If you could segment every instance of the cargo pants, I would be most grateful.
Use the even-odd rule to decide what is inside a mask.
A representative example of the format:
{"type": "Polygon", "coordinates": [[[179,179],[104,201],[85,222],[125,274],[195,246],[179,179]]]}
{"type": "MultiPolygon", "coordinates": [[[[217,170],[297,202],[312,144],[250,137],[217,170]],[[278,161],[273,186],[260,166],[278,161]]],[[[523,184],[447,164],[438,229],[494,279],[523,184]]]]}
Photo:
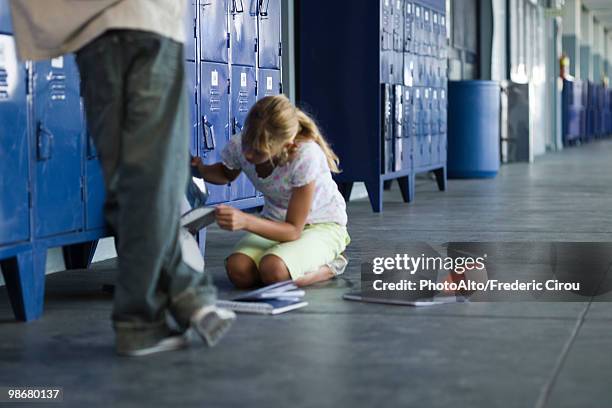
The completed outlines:
{"type": "Polygon", "coordinates": [[[189,170],[189,144],[188,110],[183,59],[183,45],[170,39],[149,32],[129,30],[111,30],[100,36],[77,52],[77,62],[79,67],[88,128],[96,147],[103,172],[106,191],[105,216],[116,237],[119,268],[112,315],[115,331],[131,338],[135,345],[146,345],[167,335],[166,311],[170,312],[181,328],[186,329],[193,311],[216,301],[216,291],[206,274],[193,269],[183,262],[179,238],[180,203],[186,189],[189,170]]]}

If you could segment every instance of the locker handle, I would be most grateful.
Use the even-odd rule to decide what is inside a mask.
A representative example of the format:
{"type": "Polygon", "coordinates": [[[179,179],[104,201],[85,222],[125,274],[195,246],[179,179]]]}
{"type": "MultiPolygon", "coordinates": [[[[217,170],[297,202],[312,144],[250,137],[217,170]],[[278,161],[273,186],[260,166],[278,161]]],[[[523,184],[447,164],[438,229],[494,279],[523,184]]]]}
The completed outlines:
{"type": "Polygon", "coordinates": [[[244,12],[244,8],[243,1],[241,0],[232,0],[232,14],[237,14],[242,13],[244,12]],[[238,2],[240,3],[240,7],[238,7],[238,2]]]}
{"type": "Polygon", "coordinates": [[[236,118],[234,118],[233,123],[233,128],[232,130],[233,134],[238,134],[236,133],[242,132],[243,127],[242,126],[238,121],[236,118]]]}
{"type": "Polygon", "coordinates": [[[216,144],[215,136],[214,132],[214,128],[210,122],[205,118],[207,117],[202,117],[202,122],[204,125],[203,129],[204,133],[203,141],[204,147],[206,151],[210,151],[215,150],[216,144]]]}
{"type": "Polygon", "coordinates": [[[259,8],[259,15],[263,17],[267,17],[268,15],[269,4],[270,0],[258,0],[259,8]],[[264,8],[264,2],[265,4],[265,11],[264,8]]]}
{"type": "Polygon", "coordinates": [[[47,129],[41,124],[43,123],[38,122],[37,127],[37,157],[38,161],[45,161],[50,159],[52,155],[53,139],[53,134],[47,129]]]}

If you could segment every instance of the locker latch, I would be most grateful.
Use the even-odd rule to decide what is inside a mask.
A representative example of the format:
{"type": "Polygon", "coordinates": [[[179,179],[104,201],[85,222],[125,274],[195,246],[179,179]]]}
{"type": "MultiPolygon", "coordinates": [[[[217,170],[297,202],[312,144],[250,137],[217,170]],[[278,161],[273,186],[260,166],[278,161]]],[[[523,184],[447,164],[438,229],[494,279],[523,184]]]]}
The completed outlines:
{"type": "Polygon", "coordinates": [[[203,129],[203,145],[205,151],[210,151],[215,150],[216,140],[215,142],[214,126],[209,122],[205,116],[202,117],[203,129]]]}
{"type": "Polygon", "coordinates": [[[38,121],[36,135],[37,133],[37,159],[40,161],[45,161],[51,158],[52,153],[53,139],[53,134],[42,125],[43,124],[38,121]]]}

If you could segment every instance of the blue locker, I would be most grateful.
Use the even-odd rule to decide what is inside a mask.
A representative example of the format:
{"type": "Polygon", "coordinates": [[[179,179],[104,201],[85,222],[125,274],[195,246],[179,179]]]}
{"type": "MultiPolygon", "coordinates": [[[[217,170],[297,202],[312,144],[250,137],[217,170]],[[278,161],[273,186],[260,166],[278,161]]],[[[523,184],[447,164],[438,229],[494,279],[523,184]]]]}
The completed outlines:
{"type": "Polygon", "coordinates": [[[280,0],[258,0],[259,4],[258,20],[259,24],[258,34],[259,68],[281,69],[281,64],[282,45],[281,42],[281,5],[280,0]]]}
{"type": "Polygon", "coordinates": [[[403,124],[404,128],[403,132],[402,163],[402,169],[407,170],[412,169],[412,142],[415,133],[414,122],[413,89],[409,87],[403,87],[404,96],[403,99],[404,112],[403,117],[403,124]]]}
{"type": "Polygon", "coordinates": [[[406,0],[404,10],[404,52],[409,53],[414,53],[414,6],[412,2],[406,0]]]}
{"type": "Polygon", "coordinates": [[[440,14],[439,19],[439,25],[438,48],[438,57],[443,60],[445,60],[448,58],[447,45],[447,33],[446,18],[445,14],[440,14]]]}
{"type": "Polygon", "coordinates": [[[393,156],[394,140],[393,136],[394,130],[393,109],[394,111],[393,95],[394,93],[393,86],[389,84],[381,84],[382,120],[381,136],[382,150],[381,170],[383,174],[392,172],[395,164],[393,156]]]}
{"type": "MultiPolygon", "coordinates": [[[[250,67],[232,66],[231,89],[231,131],[233,135],[241,132],[250,109],[255,104],[256,98],[256,73],[254,67],[250,67]]],[[[243,172],[231,185],[231,200],[236,200],[254,197],[256,196],[256,191],[254,187],[243,172]]]]}
{"type": "Polygon", "coordinates": [[[229,53],[228,8],[228,0],[206,0],[199,3],[200,33],[200,58],[203,61],[216,62],[228,62],[229,53]]]}
{"type": "Polygon", "coordinates": [[[12,37],[7,35],[0,35],[0,198],[0,246],[11,243],[27,240],[30,235],[29,208],[29,165],[27,129],[26,74],[25,65],[18,63],[15,51],[15,45],[12,37]]]}
{"type": "Polygon", "coordinates": [[[35,237],[45,237],[81,229],[84,225],[83,196],[84,184],[81,176],[83,127],[82,116],[78,114],[81,110],[80,89],[77,67],[72,54],[47,61],[34,63],[34,106],[33,137],[36,188],[34,197],[35,237]]]}
{"type": "Polygon", "coordinates": [[[398,52],[402,52],[403,54],[404,48],[404,0],[393,0],[393,49],[398,52]]]}
{"type": "Polygon", "coordinates": [[[12,21],[10,7],[8,0],[0,0],[0,34],[12,34],[12,21]]]}
{"type": "Polygon", "coordinates": [[[432,140],[431,136],[432,134],[431,129],[432,113],[431,109],[432,95],[430,87],[423,90],[422,104],[423,105],[421,118],[422,122],[422,136],[423,150],[422,165],[430,165],[432,157],[432,140]]]}
{"type": "Polygon", "coordinates": [[[424,8],[423,12],[424,14],[423,38],[423,44],[424,46],[423,51],[423,55],[430,56],[432,55],[432,47],[431,43],[432,37],[432,13],[430,9],[424,8]]]}
{"type": "Polygon", "coordinates": [[[394,106],[393,111],[393,156],[394,160],[393,171],[401,171],[403,167],[403,158],[404,154],[403,150],[404,142],[404,136],[403,132],[404,128],[404,94],[402,85],[395,85],[393,88],[393,102],[394,106]]]}
{"type": "Polygon", "coordinates": [[[230,9],[229,18],[231,63],[235,64],[249,66],[255,66],[257,57],[257,18],[258,0],[230,0],[230,9]]]}
{"type": "Polygon", "coordinates": [[[443,134],[447,132],[447,119],[448,113],[447,111],[448,107],[447,96],[447,92],[445,88],[441,88],[439,91],[439,105],[438,128],[438,133],[443,134]]]}
{"type": "Polygon", "coordinates": [[[188,1],[188,5],[185,20],[185,24],[186,40],[184,46],[184,55],[186,60],[191,61],[196,61],[196,50],[197,26],[197,11],[198,7],[195,1],[197,0],[188,1]]]}
{"type": "MultiPolygon", "coordinates": [[[[206,164],[212,164],[221,161],[220,153],[227,143],[229,136],[229,69],[226,64],[206,62],[201,64],[201,81],[200,85],[201,93],[201,116],[200,131],[198,143],[200,156],[206,164]]],[[[209,202],[211,204],[229,201],[230,196],[228,186],[224,185],[220,186],[210,184],[209,188],[210,194],[209,202]]]]}
{"type": "Polygon", "coordinates": [[[257,99],[260,99],[266,96],[278,95],[282,93],[282,87],[281,70],[261,69],[258,71],[257,94],[257,99]]]}
{"type": "Polygon", "coordinates": [[[393,21],[393,7],[392,0],[381,0],[381,23],[381,51],[388,51],[393,49],[394,41],[393,34],[394,36],[393,30],[394,26],[393,21]]]}
{"type": "Polygon", "coordinates": [[[423,36],[424,24],[423,7],[419,4],[415,3],[414,8],[414,30],[415,34],[414,39],[414,53],[417,55],[422,55],[424,49],[423,36]]]}
{"type": "Polygon", "coordinates": [[[417,81],[418,73],[418,67],[414,55],[407,53],[405,53],[403,57],[404,58],[403,71],[404,71],[403,78],[403,84],[408,87],[412,87],[416,85],[417,81]]]}
{"type": "Polygon", "coordinates": [[[197,81],[197,68],[195,62],[185,62],[186,81],[187,91],[189,100],[190,114],[190,152],[191,156],[198,156],[198,143],[200,132],[199,108],[200,102],[199,93],[199,87],[197,81]]]}

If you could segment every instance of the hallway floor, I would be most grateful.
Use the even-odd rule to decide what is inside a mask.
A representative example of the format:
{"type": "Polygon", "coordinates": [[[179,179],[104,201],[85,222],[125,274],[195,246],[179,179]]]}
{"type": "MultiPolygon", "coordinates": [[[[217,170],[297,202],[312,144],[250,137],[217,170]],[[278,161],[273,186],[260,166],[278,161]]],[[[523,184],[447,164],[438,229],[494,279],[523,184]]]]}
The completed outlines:
{"type": "MultiPolygon", "coordinates": [[[[240,315],[236,326],[219,346],[210,350],[198,343],[188,350],[139,359],[117,358],[113,353],[113,335],[110,324],[111,296],[100,290],[103,284],[113,282],[114,260],[97,263],[92,270],[59,272],[48,277],[44,318],[27,324],[14,323],[5,289],[0,288],[0,385],[64,386],[64,404],[76,407],[110,406],[114,407],[155,406],[200,407],[368,407],[382,405],[389,407],[612,407],[612,293],[605,302],[539,303],[468,303],[415,308],[358,303],[341,300],[342,294],[359,286],[360,264],[385,251],[411,241],[438,243],[453,241],[612,241],[612,141],[604,141],[540,157],[534,165],[518,164],[504,166],[497,178],[490,180],[450,180],[448,192],[440,193],[431,180],[419,178],[415,203],[403,204],[396,184],[385,195],[384,214],[373,214],[366,199],[349,203],[349,230],[353,241],[347,252],[352,264],[342,278],[307,290],[308,308],[275,317],[240,315]]],[[[223,298],[233,291],[223,272],[223,259],[242,234],[230,234],[214,228],[208,234],[207,267],[214,275],[223,298]]]]}

